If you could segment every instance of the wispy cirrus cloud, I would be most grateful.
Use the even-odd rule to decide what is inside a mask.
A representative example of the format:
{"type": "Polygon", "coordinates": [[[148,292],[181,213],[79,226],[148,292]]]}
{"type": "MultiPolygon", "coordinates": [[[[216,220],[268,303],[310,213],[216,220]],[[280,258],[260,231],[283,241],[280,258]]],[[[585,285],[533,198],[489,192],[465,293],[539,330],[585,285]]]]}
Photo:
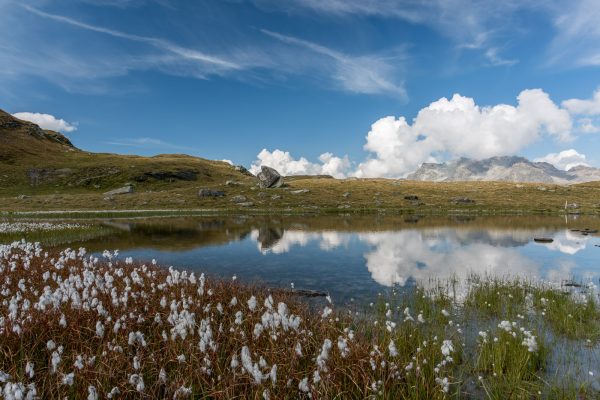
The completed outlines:
{"type": "MultiPolygon", "coordinates": [[[[301,76],[305,78],[326,81],[328,84],[318,86],[359,94],[383,94],[407,98],[400,74],[402,51],[395,48],[384,54],[347,54],[341,51],[302,39],[271,31],[241,26],[235,28],[241,32],[248,31],[251,35],[234,34],[225,39],[196,41],[182,46],[172,35],[168,39],[157,36],[142,35],[125,30],[84,20],[79,12],[71,16],[27,4],[15,4],[8,10],[6,27],[23,16],[37,18],[47,21],[30,30],[4,30],[0,25],[0,47],[6,46],[3,52],[4,65],[0,75],[13,81],[31,77],[41,78],[57,84],[69,91],[91,93],[109,92],[111,86],[107,80],[128,75],[136,71],[159,71],[166,74],[201,79],[210,79],[215,76],[251,82],[280,82],[282,77],[301,76]],[[47,31],[64,36],[71,28],[89,32],[68,41],[44,39],[47,31]],[[88,46],[86,37],[94,39],[94,46],[88,46]],[[37,43],[33,49],[29,43],[37,43]]],[[[94,5],[126,7],[139,6],[148,2],[109,0],[94,5]]],[[[212,27],[207,37],[222,35],[212,27]]],[[[135,81],[128,81],[126,85],[135,85],[135,81]]]]}
{"type": "Polygon", "coordinates": [[[548,59],[550,64],[569,64],[573,66],[600,66],[600,3],[596,0],[578,0],[571,2],[564,2],[557,1],[553,2],[553,20],[557,33],[549,48],[548,59]]]}
{"type": "Polygon", "coordinates": [[[262,29],[261,32],[284,43],[306,49],[314,54],[322,56],[328,60],[320,65],[333,70],[329,73],[342,89],[350,92],[368,94],[391,94],[396,95],[403,99],[407,99],[407,94],[403,84],[394,82],[393,76],[395,72],[394,68],[382,57],[375,55],[352,56],[313,42],[280,33],[262,29]]]}
{"type": "Polygon", "coordinates": [[[494,0],[430,0],[426,1],[410,0],[383,0],[379,1],[351,0],[332,0],[328,1],[312,0],[253,0],[260,7],[294,13],[309,12],[337,17],[363,16],[402,20],[412,24],[423,25],[439,33],[454,42],[457,50],[480,50],[491,66],[508,66],[516,64],[517,60],[505,58],[499,53],[503,46],[502,37],[511,27],[511,14],[520,9],[534,8],[538,6],[515,0],[498,1],[494,0]]]}
{"type": "Polygon", "coordinates": [[[75,19],[55,14],[48,13],[31,6],[25,5],[21,5],[24,9],[41,17],[47,18],[83,29],[105,34],[119,38],[147,44],[187,60],[204,64],[213,68],[213,72],[244,69],[244,66],[232,60],[228,60],[222,57],[212,55],[193,49],[180,46],[163,39],[153,37],[149,37],[131,34],[82,22],[75,19]]]}

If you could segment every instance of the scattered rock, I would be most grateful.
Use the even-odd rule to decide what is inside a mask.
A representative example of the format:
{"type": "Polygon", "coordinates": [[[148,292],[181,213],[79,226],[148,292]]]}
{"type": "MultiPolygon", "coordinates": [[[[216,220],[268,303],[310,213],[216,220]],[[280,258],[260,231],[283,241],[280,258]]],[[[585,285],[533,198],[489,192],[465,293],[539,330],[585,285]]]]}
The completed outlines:
{"type": "Polygon", "coordinates": [[[262,198],[264,198],[268,196],[268,194],[264,192],[259,192],[257,195],[257,197],[262,198]]]}
{"type": "Polygon", "coordinates": [[[350,192],[346,192],[342,195],[344,198],[348,198],[351,194],[350,192]]]}
{"type": "Polygon", "coordinates": [[[18,196],[17,195],[17,199],[22,200],[30,198],[31,197],[23,194],[22,194],[18,196]]]}
{"type": "Polygon", "coordinates": [[[251,207],[255,204],[252,202],[240,202],[235,204],[239,205],[237,206],[246,207],[251,207]]]}
{"type": "Polygon", "coordinates": [[[224,197],[225,193],[222,191],[215,190],[204,188],[199,190],[198,195],[200,197],[224,197]]]}
{"type": "Polygon", "coordinates": [[[581,207],[576,203],[566,203],[565,205],[565,209],[578,209],[581,207]]]}
{"type": "Polygon", "coordinates": [[[234,168],[236,171],[248,176],[254,177],[254,175],[243,166],[241,165],[236,165],[238,166],[234,166],[234,168]]]}
{"type": "Polygon", "coordinates": [[[240,184],[240,183],[233,180],[227,180],[225,184],[227,186],[239,186],[240,184]]]}
{"type": "Polygon", "coordinates": [[[114,201],[114,198],[109,196],[105,197],[102,199],[105,201],[114,201]]]}
{"type": "Polygon", "coordinates": [[[293,190],[289,192],[292,194],[305,194],[310,192],[310,190],[308,189],[299,189],[297,190],[293,190]]]}
{"type": "Polygon", "coordinates": [[[256,175],[259,181],[260,187],[265,188],[277,188],[283,186],[283,179],[279,173],[274,169],[270,167],[266,166],[261,166],[261,172],[256,175]]]}
{"type": "Polygon", "coordinates": [[[281,199],[281,196],[279,195],[275,195],[271,196],[272,201],[273,200],[276,200],[281,199]]]}
{"type": "Polygon", "coordinates": [[[454,204],[474,204],[475,202],[475,200],[473,200],[467,197],[457,197],[455,198],[454,198],[450,201],[454,204]]]}
{"type": "Polygon", "coordinates": [[[341,209],[347,209],[351,208],[351,205],[347,203],[343,204],[341,204],[336,208],[341,209]]]}
{"type": "Polygon", "coordinates": [[[405,198],[403,199],[411,201],[415,201],[419,200],[419,197],[415,195],[407,195],[403,197],[405,198]]]}
{"type": "Polygon", "coordinates": [[[547,189],[547,188],[543,186],[539,186],[538,185],[537,190],[544,191],[548,190],[547,189]]]}
{"type": "Polygon", "coordinates": [[[236,203],[242,203],[247,202],[247,198],[243,195],[237,195],[231,198],[232,203],[233,202],[236,203]]]}
{"type": "Polygon", "coordinates": [[[130,194],[134,192],[134,190],[133,186],[129,185],[128,185],[104,193],[104,196],[109,197],[117,195],[128,194],[130,194]]]}

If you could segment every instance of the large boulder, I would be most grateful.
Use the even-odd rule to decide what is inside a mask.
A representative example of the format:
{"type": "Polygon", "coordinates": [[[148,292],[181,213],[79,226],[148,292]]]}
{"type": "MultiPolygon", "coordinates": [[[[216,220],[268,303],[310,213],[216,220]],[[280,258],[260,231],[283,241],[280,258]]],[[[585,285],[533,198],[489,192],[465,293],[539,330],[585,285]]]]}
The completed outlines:
{"type": "Polygon", "coordinates": [[[261,171],[256,175],[259,181],[259,185],[263,188],[277,188],[283,186],[283,179],[279,173],[274,169],[270,167],[266,166],[261,166],[261,171]]]}

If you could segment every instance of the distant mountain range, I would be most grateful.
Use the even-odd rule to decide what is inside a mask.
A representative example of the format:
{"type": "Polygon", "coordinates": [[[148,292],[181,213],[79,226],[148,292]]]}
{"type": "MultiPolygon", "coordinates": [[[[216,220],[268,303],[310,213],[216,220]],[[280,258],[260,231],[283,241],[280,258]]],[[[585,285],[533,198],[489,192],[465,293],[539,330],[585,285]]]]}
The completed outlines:
{"type": "Polygon", "coordinates": [[[511,156],[502,156],[478,160],[462,158],[444,163],[423,163],[419,169],[408,175],[407,179],[411,180],[447,182],[452,181],[496,181],[529,182],[550,183],[563,184],[580,183],[592,181],[600,181],[600,169],[583,166],[577,166],[566,171],[558,169],[550,163],[544,162],[533,162],[523,157],[511,156]]]}

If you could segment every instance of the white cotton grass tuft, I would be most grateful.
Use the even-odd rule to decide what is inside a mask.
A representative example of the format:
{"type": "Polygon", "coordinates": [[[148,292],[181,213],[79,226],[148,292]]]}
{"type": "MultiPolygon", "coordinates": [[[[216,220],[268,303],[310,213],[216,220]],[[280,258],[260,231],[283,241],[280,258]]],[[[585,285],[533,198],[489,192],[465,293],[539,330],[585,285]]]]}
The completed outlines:
{"type": "Polygon", "coordinates": [[[251,296],[249,300],[247,302],[248,307],[250,311],[254,311],[255,310],[257,305],[257,301],[255,296],[251,296]]]}
{"type": "Polygon", "coordinates": [[[444,356],[449,356],[454,350],[453,344],[451,340],[443,340],[443,342],[441,346],[441,351],[444,356]]]}
{"type": "Polygon", "coordinates": [[[398,356],[398,352],[395,344],[393,340],[390,340],[390,342],[388,346],[388,350],[391,357],[396,357],[398,356]]]}

